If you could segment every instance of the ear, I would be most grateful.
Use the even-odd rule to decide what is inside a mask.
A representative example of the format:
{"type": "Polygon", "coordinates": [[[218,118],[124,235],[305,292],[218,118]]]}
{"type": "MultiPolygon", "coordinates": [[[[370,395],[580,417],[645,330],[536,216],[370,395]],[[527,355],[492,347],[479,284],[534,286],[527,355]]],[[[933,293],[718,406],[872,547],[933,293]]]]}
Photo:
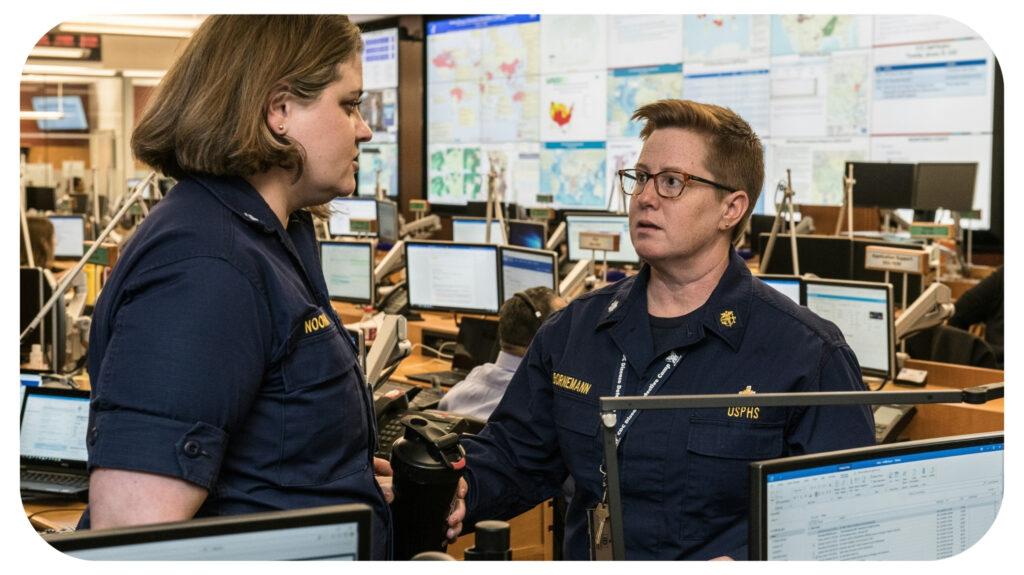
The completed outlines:
{"type": "Polygon", "coordinates": [[[268,97],[267,120],[268,127],[274,134],[282,136],[287,132],[287,122],[292,112],[293,100],[291,95],[287,90],[285,86],[282,85],[275,88],[268,97]]]}
{"type": "Polygon", "coordinates": [[[749,204],[749,198],[746,192],[742,190],[738,190],[729,194],[723,199],[723,204],[722,229],[730,229],[737,225],[747,211],[749,204]]]}

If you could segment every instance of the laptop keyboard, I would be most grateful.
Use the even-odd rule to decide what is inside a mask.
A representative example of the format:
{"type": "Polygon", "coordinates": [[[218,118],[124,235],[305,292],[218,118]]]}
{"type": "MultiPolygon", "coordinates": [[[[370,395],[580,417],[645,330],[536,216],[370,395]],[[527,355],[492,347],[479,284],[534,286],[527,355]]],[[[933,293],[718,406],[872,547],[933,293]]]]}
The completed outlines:
{"type": "Polygon", "coordinates": [[[70,487],[80,487],[87,488],[89,485],[89,477],[84,475],[75,475],[27,470],[22,469],[21,472],[21,482],[27,482],[40,483],[70,487]]]}

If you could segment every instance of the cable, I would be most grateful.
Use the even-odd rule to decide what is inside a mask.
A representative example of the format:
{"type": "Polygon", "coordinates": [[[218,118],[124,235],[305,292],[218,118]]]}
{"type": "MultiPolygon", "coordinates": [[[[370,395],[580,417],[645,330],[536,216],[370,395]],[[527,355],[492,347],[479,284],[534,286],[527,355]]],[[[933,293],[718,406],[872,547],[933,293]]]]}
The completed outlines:
{"type": "Polygon", "coordinates": [[[415,343],[412,348],[413,352],[417,347],[421,347],[424,349],[434,353],[440,359],[451,360],[455,356],[452,354],[446,354],[442,351],[444,347],[451,345],[455,345],[455,341],[445,341],[438,349],[419,343],[415,343]]]}

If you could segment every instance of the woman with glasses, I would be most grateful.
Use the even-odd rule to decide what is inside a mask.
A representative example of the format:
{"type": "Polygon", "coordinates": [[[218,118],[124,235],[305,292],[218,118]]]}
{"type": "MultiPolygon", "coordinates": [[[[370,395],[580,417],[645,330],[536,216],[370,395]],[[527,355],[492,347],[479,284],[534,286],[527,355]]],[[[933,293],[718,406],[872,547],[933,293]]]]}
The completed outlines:
{"type": "MultiPolygon", "coordinates": [[[[565,557],[575,560],[607,556],[608,546],[594,543],[610,531],[602,502],[607,500],[598,398],[612,396],[848,391],[864,389],[857,360],[838,329],[753,277],[733,248],[759,195],[764,177],[762,144],[746,122],[726,108],[687,101],[664,100],[639,108],[633,118],[644,122],[642,150],[635,168],[619,171],[621,191],[630,197],[629,213],[631,241],[645,264],[637,275],[579,297],[552,316],[539,331],[501,401],[482,433],[462,440],[467,452],[465,502],[468,522],[510,517],[556,494],[569,475],[577,489],[566,513],[565,557]]],[[[616,430],[627,559],[747,559],[747,464],[751,461],[873,444],[873,419],[866,406],[795,408],[766,407],[618,412],[616,430]]],[[[461,506],[451,517],[452,525],[462,518],[461,506]]]]}

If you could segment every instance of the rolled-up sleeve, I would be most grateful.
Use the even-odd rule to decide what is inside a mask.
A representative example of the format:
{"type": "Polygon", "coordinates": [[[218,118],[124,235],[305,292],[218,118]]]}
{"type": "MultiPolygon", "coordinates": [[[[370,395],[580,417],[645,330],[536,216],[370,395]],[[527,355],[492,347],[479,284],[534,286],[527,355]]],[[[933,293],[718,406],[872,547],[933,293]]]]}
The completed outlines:
{"type": "Polygon", "coordinates": [[[90,468],[102,467],[142,471],[177,477],[209,489],[215,484],[232,431],[240,427],[259,388],[272,345],[266,304],[258,289],[225,259],[196,256],[139,273],[123,292],[112,317],[110,338],[102,357],[90,357],[90,361],[100,361],[97,378],[92,383],[93,394],[87,443],[90,468]]]}

